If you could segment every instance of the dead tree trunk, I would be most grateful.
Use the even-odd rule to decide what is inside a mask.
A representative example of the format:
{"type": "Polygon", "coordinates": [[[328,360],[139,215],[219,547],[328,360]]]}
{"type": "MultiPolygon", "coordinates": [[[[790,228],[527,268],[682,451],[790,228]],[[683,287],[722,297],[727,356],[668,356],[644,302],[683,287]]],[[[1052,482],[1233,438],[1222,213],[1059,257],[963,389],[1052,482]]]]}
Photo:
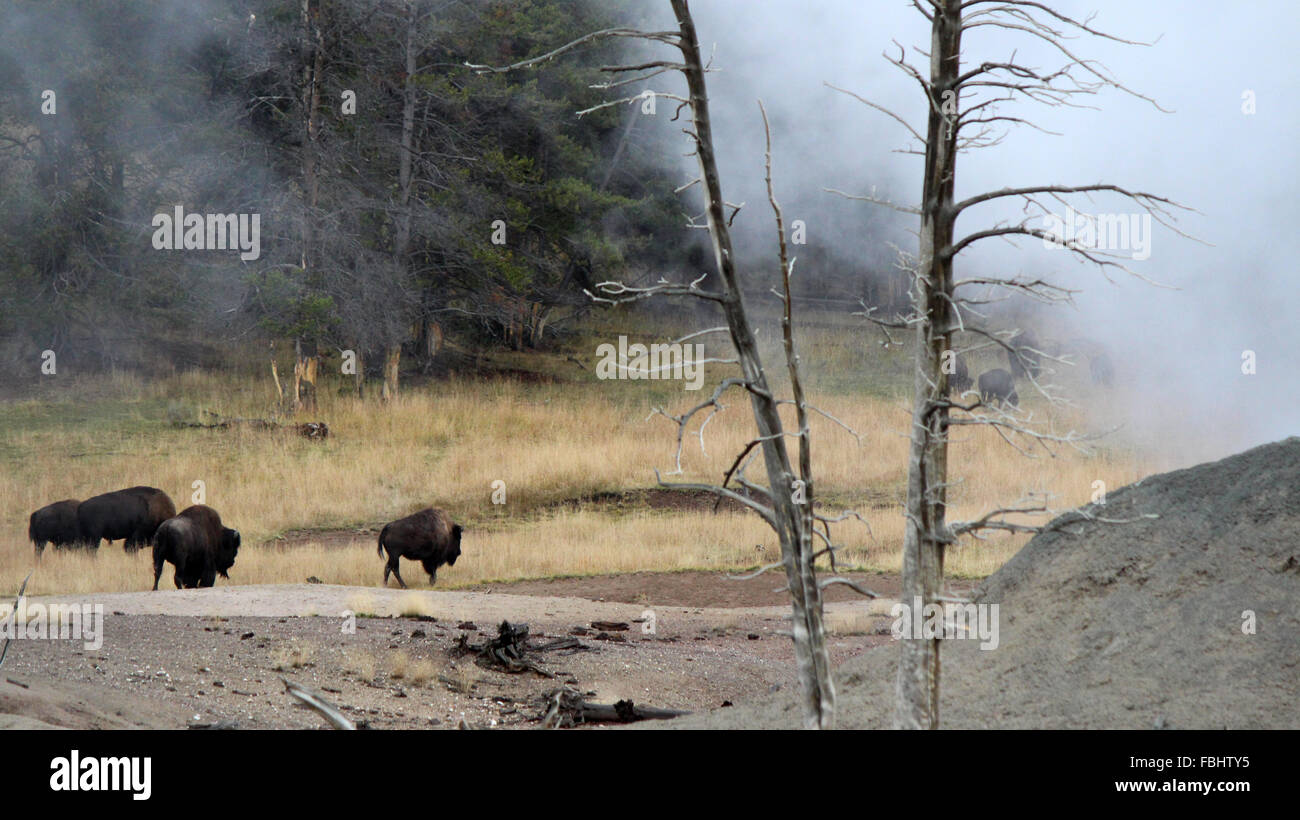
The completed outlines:
{"type": "MultiPolygon", "coordinates": [[[[604,69],[613,72],[651,71],[650,77],[668,70],[678,71],[687,79],[688,97],[663,92],[656,95],[689,106],[694,129],[689,130],[700,175],[684,188],[700,183],[705,201],[705,214],[721,288],[716,291],[700,289],[699,281],[678,285],[664,281],[644,289],[610,281],[598,284],[593,298],[611,302],[634,301],[656,295],[689,295],[719,303],[728,325],[706,332],[727,331],[738,356],[720,361],[741,366],[741,377],[723,380],[710,399],[676,419],[681,426],[702,409],[718,407],[719,396],[732,386],[746,389],[758,432],[724,479],[723,485],[671,484],[702,489],[736,500],[759,513],[777,534],[792,605],[793,639],[798,676],[801,682],[803,723],[806,728],[832,728],[834,721],[834,693],[825,636],[820,588],[813,571],[811,503],[803,510],[806,487],[792,466],[778,409],[780,402],[770,388],[742,298],[741,281],[736,266],[726,209],[739,210],[724,200],[717,168],[703,62],[687,0],[670,0],[678,25],[677,31],[646,32],[623,27],[592,33],[540,57],[502,68],[474,66],[479,71],[508,71],[540,64],[585,43],[604,37],[634,37],[670,45],[680,53],[681,62],[666,60],[635,66],[611,66],[604,69]],[[754,450],[762,454],[767,474],[767,488],[743,479],[744,460],[754,450]],[[733,477],[761,501],[725,488],[725,483],[733,477]]],[[[646,75],[607,84],[609,88],[644,82],[646,75]]],[[[619,104],[642,97],[638,95],[598,106],[619,104]]],[[[788,360],[798,385],[796,358],[788,360]]],[[[792,344],[787,347],[787,357],[793,356],[792,344]]]]}
{"type": "MultiPolygon", "coordinates": [[[[964,310],[977,315],[992,288],[1046,302],[1068,301],[1072,292],[1044,280],[982,276],[956,282],[952,262],[963,249],[984,238],[1024,236],[1054,240],[1050,232],[1030,225],[1030,219],[1051,215],[1048,199],[1058,203],[1068,194],[1110,192],[1144,208],[1161,224],[1172,229],[1169,208],[1182,208],[1168,199],[1107,184],[1076,186],[1049,185],[994,191],[957,202],[953,193],[958,152],[999,143],[1004,135],[995,133],[995,123],[1020,124],[1026,120],[996,113],[997,104],[1021,98],[1049,105],[1068,105],[1076,94],[1093,94],[1107,86],[1150,101],[1119,83],[1094,61],[1080,61],[1062,42],[1067,29],[1130,44],[1057,12],[1043,3],[994,0],[934,0],[914,6],[932,23],[928,74],[905,62],[905,51],[887,59],[924,87],[929,121],[923,136],[902,117],[867,99],[856,98],[901,123],[922,144],[925,161],[921,203],[913,208],[868,196],[850,196],[920,216],[919,247],[913,270],[912,313],[905,321],[877,322],[885,327],[910,328],[915,333],[916,367],[910,435],[903,560],[902,602],[914,619],[922,619],[925,607],[942,604],[944,549],[963,534],[985,529],[1032,533],[1042,528],[1007,520],[1008,515],[1055,513],[1043,504],[1026,503],[997,509],[972,522],[947,522],[948,430],[953,424],[993,425],[1003,436],[1022,435],[1050,450],[1057,442],[1077,447],[1078,434],[1060,435],[1038,429],[1000,409],[948,400],[948,374],[942,364],[958,329],[983,336],[1019,356],[1007,339],[968,323],[964,310]],[[964,73],[961,69],[963,29],[972,26],[994,26],[1023,34],[1054,47],[1066,62],[1062,68],[1048,72],[1013,61],[984,61],[964,73]],[[955,221],[967,208],[1002,198],[1022,199],[1026,218],[1018,224],[1003,224],[956,239],[955,221]],[[979,296],[964,296],[963,287],[979,289],[979,296]]],[[[905,636],[900,645],[894,724],[896,728],[935,728],[939,725],[940,639],[905,636]]],[[[1095,264],[1125,267],[1095,249],[1058,238],[1060,246],[1095,264]]],[[[1048,402],[1057,400],[1027,367],[1025,376],[1048,402]]]]}
{"type": "MultiPolygon", "coordinates": [[[[939,105],[929,107],[921,214],[919,267],[913,288],[913,312],[922,319],[916,323],[916,366],[909,452],[902,586],[902,602],[910,607],[919,601],[924,606],[937,602],[942,592],[947,475],[947,375],[941,365],[943,353],[951,347],[952,264],[945,252],[951,243],[954,217],[951,212],[954,185],[956,130],[939,105]]],[[[903,639],[897,676],[895,728],[929,728],[938,726],[940,666],[939,639],[903,639]]],[[[931,44],[932,96],[937,100],[946,100],[959,74],[961,33],[960,16],[961,0],[942,0],[934,6],[931,44]]]]}
{"type": "Polygon", "coordinates": [[[317,374],[319,358],[314,352],[309,354],[305,350],[302,340],[298,338],[295,342],[294,392],[294,409],[309,412],[314,412],[316,408],[317,374]]]}
{"type": "Polygon", "coordinates": [[[358,399],[364,399],[365,377],[365,358],[363,350],[357,349],[355,355],[354,389],[358,399]]]}
{"type": "MultiPolygon", "coordinates": [[[[301,11],[304,44],[302,98],[304,122],[304,140],[302,150],[302,178],[304,194],[301,264],[304,279],[309,289],[314,289],[319,275],[317,268],[317,212],[319,205],[319,181],[318,177],[320,81],[324,63],[323,35],[320,28],[318,0],[302,0],[301,11]]],[[[315,411],[316,377],[319,360],[314,344],[304,345],[304,339],[295,339],[294,409],[315,411]]]]}
{"type": "Polygon", "coordinates": [[[401,351],[400,344],[387,347],[383,373],[382,400],[387,403],[396,397],[399,384],[399,370],[401,351]]]}
{"type": "MultiPolygon", "coordinates": [[[[393,263],[401,278],[405,280],[408,270],[413,214],[412,210],[413,162],[415,147],[415,127],[417,51],[416,36],[418,18],[414,0],[407,0],[405,21],[403,103],[402,124],[398,162],[398,213],[393,250],[393,263]]],[[[390,340],[386,350],[382,394],[383,401],[388,402],[396,397],[399,385],[398,377],[401,349],[399,340],[390,340]]]]}

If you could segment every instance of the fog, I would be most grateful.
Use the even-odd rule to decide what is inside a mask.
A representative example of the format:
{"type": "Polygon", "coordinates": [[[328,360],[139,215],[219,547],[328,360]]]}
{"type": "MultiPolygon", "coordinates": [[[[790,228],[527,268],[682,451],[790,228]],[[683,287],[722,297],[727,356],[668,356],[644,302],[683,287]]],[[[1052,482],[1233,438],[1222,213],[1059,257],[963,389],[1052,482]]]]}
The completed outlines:
{"type": "MultiPolygon", "coordinates": [[[[1047,107],[1026,102],[1004,105],[1000,113],[1024,117],[1056,136],[1025,127],[1011,128],[1001,145],[965,152],[958,162],[957,198],[1006,186],[1108,182],[1169,197],[1200,212],[1181,214],[1178,226],[1207,245],[1154,226],[1149,258],[1125,263],[1157,288],[1112,268],[1104,273],[1034,239],[986,240],[957,257],[958,278],[978,273],[1035,275],[1080,290],[1074,305],[1044,308],[1035,319],[1042,338],[1087,336],[1109,347],[1121,385],[1113,394],[1074,397],[1082,403],[1106,406],[1127,432],[1191,462],[1300,432],[1295,233],[1288,216],[1297,180],[1295,78],[1290,28],[1279,24],[1294,7],[1281,1],[1188,7],[1172,0],[1145,2],[1063,2],[1053,6],[1079,19],[1096,10],[1093,27],[1150,47],[1119,44],[1084,35],[1069,42],[1077,56],[1102,62],[1118,80],[1174,113],[1110,88],[1083,100],[1098,110],[1047,107]],[[1256,374],[1243,374],[1243,352],[1255,352],[1256,374]],[[1243,114],[1243,92],[1253,92],[1257,112],[1243,114]]],[[[905,45],[910,62],[925,71],[929,61],[912,49],[929,45],[928,23],[906,0],[760,3],[696,0],[692,5],[702,46],[715,62],[708,79],[725,195],[747,205],[735,222],[742,257],[771,268],[773,224],[763,188],[763,133],[756,100],[762,98],[772,120],[777,191],[790,219],[806,219],[809,245],[833,243],[864,269],[879,268],[893,257],[887,242],[915,251],[914,218],[892,216],[879,206],[837,198],[823,188],[875,194],[911,205],[919,195],[921,158],[893,151],[917,144],[897,122],[826,86],[837,85],[889,108],[924,133],[924,102],[916,83],[882,58],[905,45]]],[[[965,64],[1011,57],[1048,70],[1063,60],[1021,33],[984,28],[964,38],[965,64]]],[[[959,236],[1020,215],[1018,201],[1003,208],[982,206],[967,212],[958,223],[959,236]]],[[[1133,213],[1138,209],[1121,199],[1074,199],[1079,211],[1133,213]]],[[[818,270],[797,267],[797,275],[816,277],[818,270]]]]}
{"type": "MultiPolygon", "coordinates": [[[[1013,245],[993,239],[978,244],[956,260],[959,277],[983,273],[1037,275],[1081,291],[1072,305],[1049,307],[1033,314],[1042,338],[1064,340],[1084,335],[1109,348],[1121,383],[1114,392],[1074,396],[1080,403],[1108,409],[1107,420],[1189,463],[1300,432],[1295,230],[1287,218],[1297,177],[1296,68],[1292,57],[1294,6],[1286,1],[1188,5],[1173,0],[1060,2],[1053,6],[1078,19],[1097,11],[1093,25],[1123,38],[1156,42],[1148,48],[1081,35],[1069,42],[1078,55],[1104,63],[1115,77],[1171,112],[1111,88],[1082,100],[1097,110],[1013,103],[999,112],[1027,118],[1048,132],[1014,126],[1000,145],[964,153],[958,163],[957,197],[1015,185],[1112,183],[1169,197],[1197,210],[1181,214],[1179,227],[1204,241],[1191,241],[1156,225],[1148,258],[1127,263],[1157,287],[1113,269],[1104,272],[1026,236],[1013,245]],[[1242,373],[1245,351],[1254,353],[1256,373],[1242,373]],[[1255,114],[1243,113],[1243,93],[1253,95],[1255,114]]],[[[869,98],[924,129],[924,103],[917,84],[882,57],[905,46],[909,61],[923,69],[928,61],[913,49],[928,46],[928,23],[907,0],[693,0],[702,49],[714,59],[708,80],[725,195],[746,205],[736,220],[737,246],[748,275],[770,276],[775,272],[773,225],[763,186],[763,134],[757,100],[766,104],[773,128],[775,182],[788,220],[804,220],[809,240],[797,278],[840,282],[889,268],[894,256],[891,243],[913,251],[915,219],[825,192],[831,187],[914,203],[919,193],[921,159],[897,150],[917,145],[897,122],[826,85],[835,85],[869,98]]],[[[1011,57],[1050,70],[1063,59],[1023,33],[986,28],[967,34],[964,63],[1011,57]]],[[[43,86],[59,86],[59,54],[80,54],[99,34],[73,25],[59,31],[60,50],[34,47],[23,63],[43,86]]],[[[213,26],[237,37],[244,23],[227,14],[217,22],[195,6],[164,18],[168,42],[154,41],[158,49],[196,40],[213,26]]],[[[959,235],[1019,216],[1019,202],[973,208],[958,222],[959,235]]],[[[157,127],[155,119],[123,99],[102,105],[140,131],[157,127]]],[[[1138,210],[1126,200],[1074,198],[1077,209],[1130,213],[1138,210]]],[[[644,14],[666,28],[672,24],[667,0],[645,0],[644,14]]],[[[40,27],[35,6],[6,18],[15,31],[40,27]]],[[[215,157],[189,158],[215,179],[227,171],[215,157]]],[[[686,125],[668,122],[673,105],[660,103],[660,136],[686,125]]],[[[257,164],[256,151],[247,151],[239,167],[245,179],[257,164]]],[[[679,155],[666,155],[681,165],[683,182],[694,170],[679,155]]]]}

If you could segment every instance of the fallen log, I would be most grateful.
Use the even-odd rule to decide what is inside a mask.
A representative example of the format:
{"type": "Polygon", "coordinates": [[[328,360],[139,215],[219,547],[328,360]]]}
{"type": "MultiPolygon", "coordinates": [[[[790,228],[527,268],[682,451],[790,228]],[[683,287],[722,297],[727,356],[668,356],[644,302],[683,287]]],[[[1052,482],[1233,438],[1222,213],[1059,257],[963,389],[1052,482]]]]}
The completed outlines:
{"type": "Polygon", "coordinates": [[[538,718],[544,728],[562,728],[585,724],[616,723],[631,723],[646,720],[658,720],[671,719],[689,714],[691,712],[636,705],[632,700],[621,700],[611,704],[602,704],[586,701],[580,693],[568,686],[548,693],[543,699],[545,708],[538,718]]]}
{"type": "Polygon", "coordinates": [[[323,422],[309,422],[289,424],[283,424],[272,419],[233,417],[224,418],[210,410],[205,413],[215,419],[212,423],[177,421],[173,423],[176,427],[198,429],[228,429],[238,426],[247,426],[255,429],[274,430],[291,430],[306,438],[321,440],[329,437],[330,432],[327,424],[323,422]]]}

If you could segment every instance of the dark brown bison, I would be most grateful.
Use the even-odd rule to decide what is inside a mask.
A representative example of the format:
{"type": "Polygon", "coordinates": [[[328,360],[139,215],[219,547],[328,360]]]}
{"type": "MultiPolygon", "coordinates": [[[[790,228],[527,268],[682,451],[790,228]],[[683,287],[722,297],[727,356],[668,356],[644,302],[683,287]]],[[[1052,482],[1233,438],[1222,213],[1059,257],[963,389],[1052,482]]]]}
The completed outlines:
{"type": "Polygon", "coordinates": [[[1003,369],[994,369],[981,375],[978,380],[978,387],[981,399],[986,404],[998,403],[1018,407],[1018,395],[1011,373],[1003,369]]]}
{"type": "Polygon", "coordinates": [[[386,549],[388,554],[383,583],[386,587],[390,572],[404,589],[407,585],[400,576],[399,567],[400,557],[420,561],[430,578],[430,585],[436,583],[436,572],[438,567],[445,564],[453,566],[461,553],[460,545],[463,529],[459,524],[454,524],[448,514],[440,510],[428,508],[388,524],[382,530],[378,539],[378,553],[382,558],[386,549]]]}
{"type": "Polygon", "coordinates": [[[1010,349],[1006,351],[1011,374],[1016,378],[1024,378],[1028,376],[1036,379],[1041,371],[1038,351],[1042,351],[1034,334],[1027,331],[1021,331],[1009,341],[1010,349]]]}
{"type": "Polygon", "coordinates": [[[959,395],[972,387],[972,382],[967,365],[963,358],[959,356],[954,352],[953,357],[954,363],[953,372],[948,375],[948,385],[950,393],[955,393],[959,395]]]}
{"type": "Polygon", "coordinates": [[[177,514],[170,498],[161,490],[143,485],[95,496],[82,502],[77,509],[78,523],[82,540],[93,549],[97,549],[101,539],[108,541],[124,539],[124,548],[129,552],[151,543],[155,533],[161,523],[177,514]]]}
{"type": "Polygon", "coordinates": [[[164,562],[171,562],[174,567],[174,582],[177,588],[212,587],[217,574],[228,579],[228,570],[233,566],[241,540],[240,533],[236,530],[224,527],[217,511],[205,505],[194,505],[165,521],[158,529],[154,539],[153,558],[155,576],[153,589],[157,590],[164,562]]]}
{"type": "Polygon", "coordinates": [[[80,502],[75,499],[68,499],[47,505],[32,513],[29,522],[29,538],[34,544],[37,557],[41,555],[47,542],[57,547],[78,546],[81,541],[77,515],[77,510],[80,502]]]}

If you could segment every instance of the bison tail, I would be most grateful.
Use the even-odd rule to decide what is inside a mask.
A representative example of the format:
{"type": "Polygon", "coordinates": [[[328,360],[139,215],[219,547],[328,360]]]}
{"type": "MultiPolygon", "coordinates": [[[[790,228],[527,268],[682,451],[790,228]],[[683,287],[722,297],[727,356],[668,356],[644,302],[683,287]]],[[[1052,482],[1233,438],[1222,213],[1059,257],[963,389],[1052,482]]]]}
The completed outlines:
{"type": "Polygon", "coordinates": [[[384,557],[385,544],[385,540],[389,527],[387,524],[381,531],[378,540],[377,553],[380,558],[384,557]]]}

